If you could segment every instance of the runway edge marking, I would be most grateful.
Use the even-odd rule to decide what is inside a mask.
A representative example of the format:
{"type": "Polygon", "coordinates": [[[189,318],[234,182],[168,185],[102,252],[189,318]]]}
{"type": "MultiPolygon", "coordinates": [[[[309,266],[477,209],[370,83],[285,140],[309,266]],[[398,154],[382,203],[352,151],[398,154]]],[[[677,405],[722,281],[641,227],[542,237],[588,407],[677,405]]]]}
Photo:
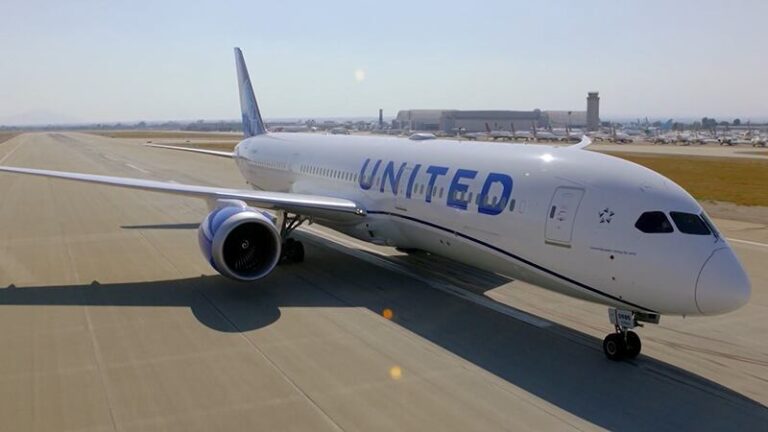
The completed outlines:
{"type": "Polygon", "coordinates": [[[20,147],[23,142],[24,141],[21,141],[11,150],[0,159],[0,165],[4,163],[6,159],[7,159],[20,147]]]}
{"type": "Polygon", "coordinates": [[[768,244],[751,241],[732,238],[727,238],[728,241],[730,241],[745,244],[762,247],[767,247],[768,249],[768,244]]]}
{"type": "Polygon", "coordinates": [[[491,299],[467,291],[452,285],[440,282],[415,274],[404,266],[391,262],[380,252],[374,249],[312,228],[302,227],[302,230],[328,241],[333,248],[346,254],[352,255],[367,262],[384,267],[395,272],[402,274],[420,281],[431,287],[490,309],[539,328],[552,328],[553,323],[509,306],[499,303],[491,299]],[[369,252],[362,254],[359,250],[369,252]]]}

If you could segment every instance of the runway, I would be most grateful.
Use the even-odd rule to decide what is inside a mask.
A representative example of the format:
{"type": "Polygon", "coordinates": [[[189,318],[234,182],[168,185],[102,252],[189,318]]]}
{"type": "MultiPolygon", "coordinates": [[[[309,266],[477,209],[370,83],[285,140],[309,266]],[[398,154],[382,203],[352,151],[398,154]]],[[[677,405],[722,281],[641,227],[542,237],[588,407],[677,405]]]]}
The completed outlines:
{"type": "MultiPolygon", "coordinates": [[[[261,282],[243,285],[217,276],[199,253],[195,229],[206,213],[205,205],[195,199],[0,173],[0,430],[78,431],[219,430],[443,431],[492,430],[766,430],[768,415],[768,226],[720,219],[716,221],[745,264],[754,288],[750,304],[733,314],[708,318],[663,317],[660,325],[640,329],[644,354],[634,361],[615,363],[604,358],[599,344],[610,328],[605,307],[576,300],[440,259],[361,243],[314,225],[299,233],[308,248],[305,263],[282,266],[261,282]]],[[[230,160],[143,147],[140,140],[119,140],[78,133],[23,134],[0,145],[0,164],[230,187],[247,187],[230,160]]]]}

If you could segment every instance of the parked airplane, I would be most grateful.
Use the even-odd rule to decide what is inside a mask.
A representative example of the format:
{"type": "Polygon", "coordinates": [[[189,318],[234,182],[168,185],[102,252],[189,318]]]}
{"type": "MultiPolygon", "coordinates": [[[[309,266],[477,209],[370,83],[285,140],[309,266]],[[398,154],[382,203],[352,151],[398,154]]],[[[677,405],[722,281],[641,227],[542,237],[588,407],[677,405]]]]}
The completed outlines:
{"type": "Polygon", "coordinates": [[[768,142],[768,138],[764,137],[760,135],[756,135],[758,136],[754,136],[751,140],[751,143],[753,147],[765,147],[768,142]]]}
{"type": "Polygon", "coordinates": [[[268,275],[282,258],[301,261],[304,256],[302,244],[291,237],[297,227],[310,219],[362,240],[409,249],[422,249],[571,296],[609,305],[609,318],[615,330],[602,341],[605,354],[612,359],[634,358],[641,350],[640,338],[631,329],[643,322],[659,323],[660,315],[715,315],[735,310],[749,301],[751,285],[737,257],[695,200],[687,192],[667,178],[631,162],[583,149],[591,143],[586,137],[578,144],[560,147],[438,140],[413,141],[389,137],[270,133],[266,132],[240,49],[235,49],[245,139],[231,152],[182,148],[173,149],[232,158],[247,181],[258,191],[187,185],[160,181],[0,166],[1,171],[104,184],[202,198],[212,209],[199,227],[199,241],[204,258],[222,275],[239,281],[253,281],[268,275]]]}
{"type": "Polygon", "coordinates": [[[485,126],[487,133],[487,137],[495,141],[501,140],[504,141],[510,141],[514,139],[514,131],[498,130],[491,130],[489,123],[485,122],[485,126]]]}
{"type": "Polygon", "coordinates": [[[618,132],[614,124],[610,125],[610,132],[605,132],[601,131],[592,133],[592,137],[599,141],[607,141],[620,144],[626,143],[630,143],[634,142],[634,138],[630,135],[624,132],[618,132]]]}
{"type": "Polygon", "coordinates": [[[314,129],[306,125],[280,125],[276,126],[270,128],[270,131],[279,132],[286,132],[295,133],[310,132],[314,129]]]}
{"type": "Polygon", "coordinates": [[[485,140],[489,138],[488,132],[465,132],[464,128],[460,128],[457,135],[470,141],[479,140],[485,140]]]}
{"type": "Polygon", "coordinates": [[[409,136],[409,140],[419,141],[435,139],[437,138],[435,134],[431,133],[421,132],[417,132],[419,133],[414,133],[409,136]]]}

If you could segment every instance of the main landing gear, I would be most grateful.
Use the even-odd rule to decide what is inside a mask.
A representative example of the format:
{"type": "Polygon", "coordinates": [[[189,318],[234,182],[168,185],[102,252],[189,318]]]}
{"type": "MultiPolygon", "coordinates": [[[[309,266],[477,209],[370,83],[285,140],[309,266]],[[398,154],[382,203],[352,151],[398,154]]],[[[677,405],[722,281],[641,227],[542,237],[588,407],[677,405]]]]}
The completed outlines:
{"type": "Polygon", "coordinates": [[[306,222],[310,222],[309,218],[297,215],[291,215],[286,212],[280,212],[278,219],[281,229],[280,233],[283,240],[280,264],[297,263],[303,262],[305,254],[304,246],[302,242],[290,237],[294,230],[306,222]]]}
{"type": "Polygon", "coordinates": [[[645,322],[658,324],[660,317],[658,314],[651,314],[610,308],[609,311],[609,317],[610,321],[615,327],[615,332],[606,336],[603,342],[603,349],[606,356],[610,359],[616,361],[627,359],[633,359],[637,357],[641,351],[642,344],[638,335],[630,329],[637,327],[642,327],[641,322],[645,322]]]}

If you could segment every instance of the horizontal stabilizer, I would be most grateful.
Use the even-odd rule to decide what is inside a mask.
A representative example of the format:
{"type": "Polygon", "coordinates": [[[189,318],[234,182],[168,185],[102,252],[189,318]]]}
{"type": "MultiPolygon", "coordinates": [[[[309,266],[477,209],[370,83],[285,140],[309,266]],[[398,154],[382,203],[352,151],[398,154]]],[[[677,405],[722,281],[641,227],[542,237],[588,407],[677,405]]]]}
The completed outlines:
{"type": "Polygon", "coordinates": [[[216,156],[230,158],[234,158],[234,152],[217,151],[213,150],[201,149],[186,147],[174,146],[155,144],[145,144],[145,146],[159,148],[175,150],[191,152],[204,154],[216,156]]]}

